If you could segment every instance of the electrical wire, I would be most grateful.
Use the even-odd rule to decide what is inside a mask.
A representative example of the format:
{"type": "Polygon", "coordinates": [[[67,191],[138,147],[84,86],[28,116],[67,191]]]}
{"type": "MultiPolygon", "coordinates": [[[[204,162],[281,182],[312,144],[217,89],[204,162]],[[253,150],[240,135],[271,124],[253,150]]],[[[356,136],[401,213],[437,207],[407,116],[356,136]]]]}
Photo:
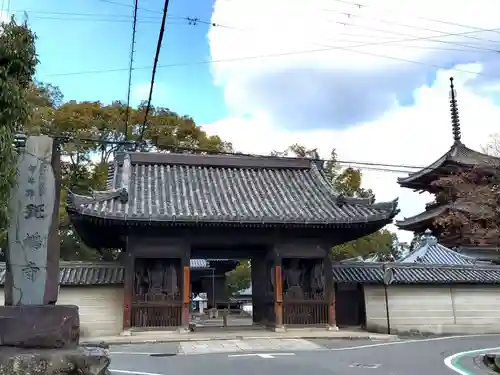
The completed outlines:
{"type": "MultiPolygon", "coordinates": [[[[336,164],[357,169],[364,169],[384,172],[399,173],[411,173],[417,170],[434,169],[424,166],[401,164],[394,164],[348,160],[336,160],[336,164]]],[[[216,151],[208,149],[188,147],[178,146],[169,146],[161,145],[162,150],[172,152],[184,152],[209,154],[251,157],[265,157],[270,158],[273,156],[258,154],[253,154],[237,152],[232,152],[216,151]]],[[[62,136],[52,136],[63,140],[66,142],[77,142],[103,144],[108,145],[114,145],[133,144],[135,141],[129,141],[125,142],[121,141],[115,141],[89,138],[62,136]]],[[[317,159],[326,163],[327,159],[317,159]]]]}
{"type": "Polygon", "coordinates": [[[132,31],[131,45],[129,65],[129,70],[128,83],[126,109],[125,129],[124,136],[126,142],[128,138],[128,128],[130,117],[130,103],[132,84],[132,78],[134,58],[135,48],[135,42],[136,32],[137,20],[138,0],[134,0],[133,20],[132,31]]]}
{"type": "MultiPolygon", "coordinates": [[[[395,22],[377,18],[354,14],[336,10],[328,10],[331,12],[340,14],[347,17],[348,19],[353,18],[364,18],[374,20],[388,24],[391,24],[424,31],[443,33],[443,30],[439,30],[410,25],[399,22],[395,22]]],[[[326,19],[325,21],[345,26],[349,26],[367,30],[407,37],[414,37],[414,35],[374,27],[358,25],[351,22],[326,19]]],[[[492,52],[498,53],[499,51],[495,49],[474,46],[469,44],[465,44],[456,41],[436,40],[432,42],[438,43],[449,44],[473,48],[480,50],[488,50],[492,52]]],[[[491,40],[472,36],[465,34],[462,37],[490,43],[500,43],[500,40],[491,40]]],[[[284,11],[294,13],[293,9],[288,8],[284,8],[284,11]]],[[[490,30],[481,29],[473,31],[480,32],[490,31],[490,30]]],[[[259,29],[245,29],[248,31],[258,31],[259,29]]],[[[270,32],[268,29],[266,33],[270,32]]],[[[495,32],[499,32],[496,29],[495,32]]]]}
{"type": "Polygon", "coordinates": [[[162,22],[160,28],[155,56],[154,60],[152,73],[150,86],[149,95],[147,103],[143,122],[138,141],[135,146],[137,148],[142,143],[147,123],[147,119],[151,106],[152,97],[154,88],[154,84],[157,68],[159,57],[161,51],[162,43],[166,25],[166,20],[169,3],[169,0],[165,0],[162,18],[162,22]]]}
{"type": "MultiPolygon", "coordinates": [[[[412,11],[411,18],[417,19],[449,26],[456,26],[473,30],[480,32],[481,31],[488,31],[498,33],[500,33],[500,30],[494,31],[472,25],[467,25],[460,23],[454,22],[422,16],[417,15],[413,14],[414,10],[413,8],[412,11]]],[[[369,5],[365,3],[356,2],[348,0],[330,0],[333,2],[341,3],[359,9],[368,8],[375,9],[375,10],[379,9],[387,13],[393,14],[395,13],[400,16],[403,11],[399,10],[393,8],[381,7],[377,5],[369,5]]],[[[321,7],[316,8],[313,6],[310,8],[318,10],[325,13],[346,13],[341,11],[340,11],[329,8],[321,7]]],[[[280,11],[286,12],[290,12],[294,13],[290,7],[283,7],[280,11]]],[[[237,0],[226,0],[221,3],[226,4],[233,3],[237,0]]],[[[309,3],[308,6],[312,6],[309,3]]],[[[289,2],[290,0],[286,1],[289,2]]]]}
{"type": "MultiPolygon", "coordinates": [[[[460,23],[447,21],[445,20],[440,20],[432,18],[427,17],[419,16],[412,14],[412,17],[422,20],[442,24],[460,27],[480,31],[492,31],[486,29],[475,26],[462,24],[460,23]]],[[[347,0],[331,0],[338,3],[342,3],[346,4],[360,8],[372,8],[376,9],[378,8],[383,10],[388,13],[397,13],[397,10],[388,8],[369,5],[357,3],[347,0]]],[[[500,33],[500,30],[495,32],[500,33]]]]}
{"type": "MultiPolygon", "coordinates": [[[[163,68],[178,67],[200,65],[238,62],[245,61],[290,56],[301,55],[333,51],[333,50],[340,49],[348,50],[352,48],[389,44],[389,40],[383,42],[365,43],[352,46],[340,47],[337,46],[325,48],[304,50],[285,52],[272,54],[268,54],[222,59],[215,59],[193,62],[183,62],[158,65],[157,68],[163,68]]],[[[117,68],[113,69],[109,69],[86,71],[47,74],[48,77],[67,76],[89,74],[96,74],[127,71],[129,68],[117,68]]],[[[464,70],[456,68],[452,68],[429,64],[417,61],[404,59],[403,61],[426,65],[440,69],[447,69],[476,75],[487,76],[495,78],[500,78],[500,76],[492,75],[464,70]]],[[[399,39],[398,42],[402,42],[426,40],[438,37],[449,36],[458,36],[470,33],[476,33],[479,31],[469,31],[461,33],[446,33],[439,36],[413,38],[411,39],[399,39]]],[[[371,55],[390,59],[401,60],[401,59],[384,55],[373,54],[371,55]]],[[[151,66],[135,68],[137,70],[151,69],[151,66]]],[[[500,30],[500,27],[489,30],[500,30]]],[[[355,53],[360,51],[351,51],[355,53]]]]}

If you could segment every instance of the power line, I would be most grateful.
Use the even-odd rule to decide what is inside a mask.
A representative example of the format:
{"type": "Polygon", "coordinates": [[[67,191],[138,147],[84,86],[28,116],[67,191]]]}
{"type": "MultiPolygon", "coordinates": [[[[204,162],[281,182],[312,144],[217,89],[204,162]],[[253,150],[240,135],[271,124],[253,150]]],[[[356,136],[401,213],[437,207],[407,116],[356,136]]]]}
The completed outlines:
{"type": "MultiPolygon", "coordinates": [[[[365,53],[360,51],[350,50],[353,48],[381,45],[389,45],[394,41],[379,42],[367,43],[343,47],[335,46],[330,46],[326,48],[305,50],[294,51],[271,54],[266,54],[242,57],[223,59],[216,59],[193,62],[183,62],[159,65],[158,68],[163,68],[178,67],[196,65],[212,64],[238,62],[243,61],[301,55],[315,53],[326,52],[338,49],[347,50],[356,53],[365,53]]],[[[366,53],[375,56],[392,59],[434,67],[441,69],[446,69],[453,70],[465,73],[500,78],[500,76],[496,76],[483,73],[479,73],[456,68],[452,68],[429,64],[417,61],[405,59],[401,59],[385,55],[366,53]]],[[[87,71],[47,74],[47,76],[64,76],[88,74],[97,74],[126,71],[129,68],[117,68],[111,69],[87,71]]],[[[442,35],[425,37],[419,37],[408,39],[399,39],[398,42],[404,42],[430,40],[440,37],[449,36],[460,36],[480,32],[478,31],[468,31],[460,33],[443,33],[442,35]]],[[[135,68],[135,70],[151,69],[151,66],[135,68]]],[[[498,31],[500,28],[495,28],[488,31],[498,31]]]]}
{"type": "MultiPolygon", "coordinates": [[[[80,21],[101,22],[118,23],[129,22],[127,18],[133,19],[130,16],[92,13],[82,13],[37,11],[36,13],[63,15],[72,15],[86,18],[76,18],[45,16],[36,16],[35,19],[41,19],[67,21],[80,21]],[[106,19],[94,17],[113,17],[106,19]],[[116,17],[122,17],[122,19],[116,19],[116,17]]],[[[399,47],[446,51],[471,52],[474,50],[489,52],[500,53],[495,49],[487,48],[468,44],[464,44],[457,42],[427,39],[432,42],[449,44],[467,47],[470,49],[459,48],[461,49],[435,47],[431,46],[419,46],[395,44],[397,42],[406,39],[396,38],[391,38],[393,39],[388,46],[393,47],[399,47]]],[[[181,22],[169,22],[169,25],[178,24],[185,24],[191,26],[195,26],[198,24],[203,24],[247,32],[252,32],[259,31],[259,29],[243,29],[223,24],[202,20],[197,17],[182,17],[168,16],[167,19],[186,21],[185,23],[181,22]]],[[[342,23],[344,24],[365,29],[378,31],[397,35],[414,37],[411,34],[397,33],[386,30],[369,27],[366,27],[348,23],[342,23]]],[[[387,37],[362,34],[344,33],[340,32],[335,35],[347,35],[352,37],[373,38],[379,39],[382,38],[387,39],[387,37]]],[[[142,16],[142,18],[137,20],[138,23],[155,23],[160,22],[160,18],[142,16]]],[[[359,41],[347,40],[333,40],[337,43],[359,43],[359,41]]],[[[486,42],[500,43],[500,41],[487,40],[473,37],[474,39],[486,42]]],[[[405,25],[412,28],[418,28],[413,26],[405,25]]],[[[466,34],[461,36],[468,37],[466,34]]],[[[440,30],[432,30],[438,32],[440,30]]]]}
{"type": "MultiPolygon", "coordinates": [[[[408,25],[403,23],[390,21],[378,18],[364,16],[335,10],[320,8],[322,10],[347,16],[347,18],[365,18],[379,21],[388,24],[392,24],[409,28],[426,31],[442,33],[444,32],[442,30],[430,29],[412,25],[408,25]]],[[[335,23],[344,26],[350,26],[371,31],[374,31],[407,37],[414,37],[414,35],[367,26],[358,25],[345,21],[340,21],[329,19],[324,20],[330,23],[335,23]]],[[[475,49],[488,51],[498,53],[498,50],[489,48],[473,46],[454,41],[436,40],[432,42],[438,43],[449,44],[467,47],[475,49]]],[[[500,43],[500,41],[489,40],[468,35],[463,33],[462,37],[492,43],[500,43]]],[[[297,13],[289,8],[283,8],[286,12],[297,13]]],[[[484,29],[475,30],[473,31],[480,32],[489,31],[484,29]]],[[[260,29],[245,29],[248,31],[257,31],[260,29]]]]}
{"type": "MultiPolygon", "coordinates": [[[[132,18],[128,19],[124,18],[120,19],[111,18],[107,19],[103,18],[78,18],[72,17],[50,16],[36,16],[29,19],[37,20],[66,21],[70,22],[77,21],[85,22],[89,22],[96,23],[94,22],[116,23],[131,23],[132,18]]],[[[175,21],[169,23],[169,25],[177,24],[178,25],[189,25],[184,18],[171,18],[175,21]]],[[[138,18],[137,23],[144,24],[158,24],[161,20],[139,19],[138,18]]]]}
{"type": "MultiPolygon", "coordinates": [[[[456,26],[469,29],[470,30],[500,33],[500,30],[490,30],[483,28],[471,25],[467,25],[455,22],[415,15],[412,10],[411,18],[414,18],[431,22],[445,25],[456,26]]],[[[387,13],[397,13],[402,11],[385,7],[381,7],[376,5],[368,5],[363,3],[346,0],[331,0],[334,2],[345,4],[352,7],[359,9],[365,8],[380,9],[387,13]]],[[[338,13],[346,13],[340,11],[329,8],[319,7],[315,9],[323,12],[338,13]]],[[[294,12],[291,8],[282,7],[284,8],[279,11],[283,11],[294,12]]],[[[232,3],[236,0],[226,0],[224,4],[232,3]]]]}
{"type": "MultiPolygon", "coordinates": [[[[489,30],[482,28],[474,26],[453,22],[426,17],[412,15],[412,17],[423,20],[431,22],[466,28],[478,31],[489,31],[496,32],[500,33],[500,31],[489,30]]],[[[395,13],[398,12],[394,9],[380,7],[357,3],[351,1],[345,0],[331,0],[333,1],[346,4],[360,8],[375,8],[375,9],[379,8],[389,13],[395,13]]]]}
{"type": "Polygon", "coordinates": [[[136,146],[142,143],[146,127],[147,122],[147,118],[150,110],[152,98],[154,87],[154,82],[160,53],[166,24],[167,10],[168,10],[169,0],[165,0],[163,11],[162,21],[158,38],[157,47],[154,60],[151,81],[149,95],[143,122],[138,143],[136,143],[136,146]]]}
{"type": "MultiPolygon", "coordinates": [[[[372,169],[377,170],[393,172],[400,172],[405,173],[412,172],[407,169],[425,169],[428,167],[422,166],[417,166],[405,164],[393,164],[347,160],[336,160],[335,163],[341,165],[354,168],[372,169]]],[[[178,146],[169,146],[161,145],[162,150],[172,152],[180,152],[201,153],[221,155],[241,156],[252,157],[259,157],[272,158],[273,156],[268,155],[223,151],[217,151],[201,148],[178,146]]],[[[55,139],[60,139],[65,143],[74,142],[91,143],[107,145],[134,145],[135,141],[118,141],[80,137],[75,137],[68,135],[59,136],[55,135],[51,135],[55,139]]],[[[316,159],[316,160],[325,162],[330,161],[325,159],[316,159]]]]}
{"type": "MultiPolygon", "coordinates": [[[[342,167],[370,171],[403,174],[410,174],[417,171],[433,170],[433,167],[420,166],[404,164],[392,164],[351,160],[335,160],[335,164],[342,167]]],[[[168,146],[162,145],[162,150],[170,152],[180,152],[199,153],[236,156],[259,157],[272,158],[273,156],[267,155],[236,152],[213,151],[208,149],[188,147],[178,146],[168,146]]],[[[138,143],[133,141],[115,141],[99,139],[86,138],[66,136],[52,136],[56,139],[61,139],[64,143],[75,142],[92,143],[106,145],[122,145],[131,146],[138,143]]],[[[315,159],[323,162],[327,162],[330,160],[322,159],[315,159]]]]}
{"type": "Polygon", "coordinates": [[[128,85],[127,94],[127,101],[125,125],[125,133],[124,131],[125,138],[125,142],[128,138],[128,129],[130,113],[130,103],[132,84],[132,77],[133,67],[135,48],[135,40],[136,32],[137,18],[138,0],[134,0],[133,20],[132,31],[131,49],[130,51],[129,70],[128,85]]]}

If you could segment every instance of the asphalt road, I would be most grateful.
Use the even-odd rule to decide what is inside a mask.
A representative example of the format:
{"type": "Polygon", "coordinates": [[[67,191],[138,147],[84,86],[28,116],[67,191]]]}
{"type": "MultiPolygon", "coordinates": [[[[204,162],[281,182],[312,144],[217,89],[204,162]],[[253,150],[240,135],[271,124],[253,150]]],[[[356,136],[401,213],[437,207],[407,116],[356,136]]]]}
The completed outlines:
{"type": "Polygon", "coordinates": [[[167,375],[175,373],[186,375],[197,375],[201,374],[212,375],[265,375],[279,372],[289,375],[302,375],[306,374],[323,375],[353,375],[451,375],[455,374],[466,375],[490,374],[492,373],[478,362],[479,350],[498,347],[500,352],[500,335],[487,335],[464,337],[406,340],[393,342],[356,341],[319,339],[307,341],[317,349],[297,350],[270,350],[266,351],[250,350],[191,355],[179,354],[179,345],[174,343],[116,346],[111,348],[112,356],[112,371],[114,375],[126,374],[149,375],[167,375]]]}

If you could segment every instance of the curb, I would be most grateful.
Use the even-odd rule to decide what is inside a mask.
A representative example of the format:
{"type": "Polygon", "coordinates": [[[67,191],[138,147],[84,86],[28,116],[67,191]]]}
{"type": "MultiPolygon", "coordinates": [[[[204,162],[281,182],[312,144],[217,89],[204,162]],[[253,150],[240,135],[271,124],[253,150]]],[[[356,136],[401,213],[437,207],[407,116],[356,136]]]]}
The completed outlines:
{"type": "MultiPolygon", "coordinates": [[[[171,338],[145,339],[135,339],[105,340],[105,343],[109,345],[120,345],[139,344],[162,343],[190,342],[197,341],[216,341],[239,340],[264,339],[307,339],[343,340],[347,341],[360,340],[385,341],[396,341],[400,339],[396,336],[382,337],[370,335],[366,336],[342,336],[338,337],[324,336],[304,336],[300,335],[286,336],[246,336],[236,335],[234,336],[227,336],[219,338],[217,337],[183,337],[171,338]]],[[[88,340],[90,341],[80,343],[81,346],[92,345],[103,343],[103,340],[88,340]]]]}
{"type": "Polygon", "coordinates": [[[500,358],[499,354],[493,353],[487,353],[482,356],[482,361],[484,365],[490,369],[496,372],[500,372],[500,358]]]}

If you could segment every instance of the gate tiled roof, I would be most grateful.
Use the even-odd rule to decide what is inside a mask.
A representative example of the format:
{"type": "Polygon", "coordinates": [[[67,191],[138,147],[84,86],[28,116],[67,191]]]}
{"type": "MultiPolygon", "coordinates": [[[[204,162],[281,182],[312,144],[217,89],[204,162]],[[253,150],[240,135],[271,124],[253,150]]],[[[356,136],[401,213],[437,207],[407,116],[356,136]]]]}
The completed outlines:
{"type": "Polygon", "coordinates": [[[435,265],[413,264],[389,263],[384,265],[379,263],[345,263],[333,265],[333,271],[334,281],[340,283],[383,284],[384,267],[393,269],[393,284],[500,284],[500,266],[474,265],[465,265],[461,266],[453,265],[435,265]]]}
{"type": "Polygon", "coordinates": [[[197,223],[279,224],[326,225],[377,222],[389,222],[397,213],[397,199],[391,202],[374,204],[372,200],[347,198],[338,195],[327,181],[318,161],[290,158],[211,155],[139,153],[127,153],[118,156],[109,170],[107,191],[95,193],[91,196],[69,194],[68,211],[73,214],[116,220],[197,223]]]}

